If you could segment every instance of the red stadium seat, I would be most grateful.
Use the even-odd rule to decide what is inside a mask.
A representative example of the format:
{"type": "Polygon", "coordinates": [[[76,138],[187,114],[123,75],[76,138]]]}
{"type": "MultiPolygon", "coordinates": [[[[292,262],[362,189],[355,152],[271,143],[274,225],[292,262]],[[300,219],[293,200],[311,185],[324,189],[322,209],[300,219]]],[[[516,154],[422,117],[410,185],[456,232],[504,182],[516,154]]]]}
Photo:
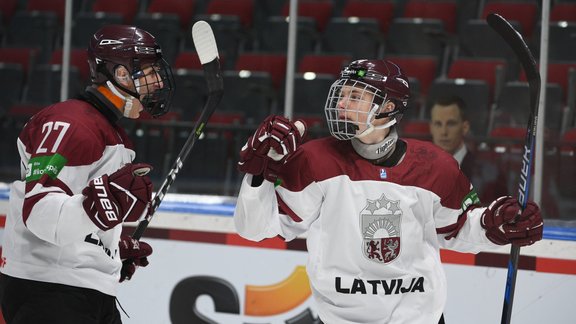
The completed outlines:
{"type": "Polygon", "coordinates": [[[562,139],[565,141],[573,143],[576,143],[576,128],[568,130],[563,134],[562,139]]]}
{"type": "Polygon", "coordinates": [[[312,139],[319,138],[325,136],[327,129],[326,121],[324,116],[320,115],[299,114],[295,113],[292,118],[293,121],[298,119],[303,121],[306,125],[307,132],[303,140],[304,142],[308,141],[312,139]]]}
{"type": "Polygon", "coordinates": [[[324,108],[329,90],[335,81],[337,77],[330,74],[324,74],[308,75],[300,73],[297,73],[294,78],[293,113],[299,115],[305,115],[320,116],[324,115],[324,108]]]}
{"type": "Polygon", "coordinates": [[[347,55],[327,54],[308,54],[303,57],[300,62],[298,66],[298,73],[312,72],[326,74],[330,74],[336,76],[338,76],[342,68],[346,65],[351,61],[351,56],[347,55]]]}
{"type": "Polygon", "coordinates": [[[173,14],[178,16],[180,21],[181,27],[184,29],[191,24],[192,18],[194,14],[195,4],[195,0],[151,0],[147,10],[148,13],[154,13],[173,14]]]}
{"type": "Polygon", "coordinates": [[[574,42],[574,35],[576,35],[576,22],[570,21],[550,22],[548,45],[548,57],[549,61],[573,62],[576,57],[576,42],[574,42]]]}
{"type": "Polygon", "coordinates": [[[550,21],[567,21],[576,22],[576,3],[562,2],[564,3],[557,3],[552,6],[550,13],[550,21]]]}
{"type": "MultiPolygon", "coordinates": [[[[201,70],[202,70],[202,65],[199,59],[198,54],[194,51],[180,51],[175,59],[174,68],[177,69],[201,70]]],[[[219,53],[219,59],[221,67],[225,67],[225,59],[223,55],[219,53]]]]}
{"type": "Polygon", "coordinates": [[[210,0],[207,6],[206,10],[206,14],[216,14],[234,16],[238,16],[242,24],[245,28],[249,28],[252,26],[253,20],[254,3],[253,0],[210,0]]]}
{"type": "MultiPolygon", "coordinates": [[[[529,118],[530,106],[530,90],[527,82],[515,81],[510,81],[505,83],[500,94],[495,102],[495,108],[493,111],[492,119],[494,127],[505,126],[525,127],[529,118]]],[[[551,83],[546,83],[546,96],[545,100],[546,114],[544,125],[547,132],[546,136],[553,138],[558,137],[560,131],[562,127],[562,117],[564,112],[563,95],[561,87],[557,84],[551,83]]]]}
{"type": "MultiPolygon", "coordinates": [[[[448,71],[448,78],[454,79],[458,78],[484,80],[490,87],[491,92],[493,96],[496,88],[497,74],[498,69],[502,69],[502,73],[505,73],[506,69],[506,61],[502,59],[488,59],[466,58],[455,59],[450,67],[448,71]]],[[[502,75],[503,79],[504,80],[505,75],[502,75]]]]}
{"type": "Polygon", "coordinates": [[[538,10],[536,2],[521,2],[504,1],[500,2],[489,2],[485,4],[480,18],[485,19],[489,13],[497,13],[509,20],[518,22],[520,25],[522,34],[529,38],[530,38],[535,28],[535,25],[538,18],[538,10]]]}
{"type": "Polygon", "coordinates": [[[20,64],[0,62],[0,84],[2,84],[2,91],[0,91],[0,116],[4,115],[8,107],[21,101],[25,83],[25,77],[24,70],[20,64]]]}
{"type": "Polygon", "coordinates": [[[447,45],[445,38],[446,32],[442,22],[438,19],[407,18],[402,17],[393,19],[390,25],[389,31],[386,39],[385,46],[386,53],[391,53],[398,56],[411,55],[428,55],[437,57],[439,61],[444,56],[447,45]]]}
{"type": "Polygon", "coordinates": [[[269,73],[275,88],[278,89],[284,80],[286,71],[286,62],[287,60],[286,55],[282,54],[249,53],[241,53],[235,62],[235,71],[245,70],[267,72],[269,73]]]}
{"type": "MultiPolygon", "coordinates": [[[[553,62],[549,62],[547,68],[547,83],[555,83],[560,85],[566,97],[569,96],[570,91],[569,86],[569,81],[570,73],[576,73],[576,63],[567,63],[553,62]]],[[[520,76],[520,81],[526,81],[526,77],[524,72],[522,69],[520,76]]]]}
{"type": "MultiPolygon", "coordinates": [[[[245,115],[239,112],[215,112],[210,116],[209,123],[212,125],[240,125],[244,123],[245,115]]],[[[199,114],[197,117],[199,118],[199,114]]]]}
{"type": "MultiPolygon", "coordinates": [[[[42,105],[46,105],[55,103],[61,101],[61,95],[62,71],[63,67],[59,64],[40,64],[33,67],[29,78],[24,92],[22,102],[31,103],[42,105]]],[[[78,70],[74,66],[70,66],[68,73],[68,79],[67,98],[73,98],[83,92],[85,86],[82,82],[78,70]]]]}
{"type": "Polygon", "coordinates": [[[58,18],[61,23],[64,21],[65,11],[65,4],[66,0],[52,0],[48,1],[44,0],[28,0],[26,10],[29,11],[46,11],[55,13],[58,17],[58,18]]]}
{"type": "Polygon", "coordinates": [[[335,17],[329,21],[321,35],[321,51],[335,53],[345,53],[350,55],[354,58],[373,58],[383,56],[384,48],[384,39],[378,23],[375,19],[365,18],[357,18],[335,17]]]}
{"type": "Polygon", "coordinates": [[[253,70],[249,71],[245,70],[239,71],[228,70],[223,72],[223,81],[227,89],[218,107],[218,111],[224,112],[240,112],[244,114],[246,120],[246,124],[258,124],[275,110],[278,100],[278,90],[274,88],[273,82],[269,72],[265,72],[253,70]]]}
{"type": "Polygon", "coordinates": [[[556,179],[558,186],[558,191],[561,196],[571,198],[576,197],[576,187],[574,184],[576,181],[576,127],[565,132],[562,137],[562,144],[560,150],[560,160],[556,179]]]}
{"type": "MultiPolygon", "coordinates": [[[[245,125],[245,117],[244,113],[240,112],[214,112],[208,121],[208,125],[215,128],[212,132],[209,128],[206,132],[206,136],[210,137],[211,135],[214,136],[221,132],[223,137],[229,141],[234,140],[235,131],[229,130],[223,131],[217,127],[245,125]]],[[[194,120],[195,121],[199,118],[199,114],[194,120]]]]}
{"type": "Polygon", "coordinates": [[[522,156],[526,131],[526,127],[518,127],[505,126],[494,128],[489,134],[493,141],[491,152],[486,152],[484,155],[492,154],[487,161],[498,166],[500,181],[507,181],[510,183],[518,183],[519,179],[519,174],[522,164],[522,156]],[[512,179],[506,179],[509,175],[512,179]]]}
{"type": "MultiPolygon", "coordinates": [[[[71,66],[75,66],[77,68],[81,78],[87,82],[90,78],[90,69],[87,61],[88,57],[87,53],[85,49],[71,49],[70,58],[70,62],[71,66]]],[[[56,49],[52,54],[49,64],[62,64],[63,49],[56,49]]]]}
{"type": "Polygon", "coordinates": [[[72,47],[81,48],[86,48],[87,42],[97,30],[106,25],[113,24],[123,24],[123,18],[121,14],[117,13],[91,12],[80,12],[74,16],[74,24],[71,37],[72,47]]]}
{"type": "Polygon", "coordinates": [[[3,23],[9,22],[16,11],[19,1],[20,0],[0,0],[0,12],[2,16],[2,19],[3,23]]]}
{"type": "MultiPolygon", "coordinates": [[[[316,21],[318,26],[317,27],[320,32],[324,31],[325,27],[332,16],[333,6],[333,1],[329,0],[302,0],[298,2],[298,15],[301,16],[314,18],[316,21]]],[[[284,7],[283,5],[282,14],[284,16],[289,16],[289,7],[290,1],[286,1],[284,7]]]]}
{"type": "Polygon", "coordinates": [[[493,138],[501,139],[503,141],[494,145],[494,151],[498,153],[505,153],[509,152],[514,154],[522,152],[524,145],[524,141],[526,134],[526,127],[504,126],[496,127],[492,129],[489,135],[493,138]]]}
{"type": "Polygon", "coordinates": [[[47,11],[33,11],[19,10],[14,14],[5,31],[4,37],[5,47],[29,47],[38,48],[37,58],[39,63],[47,61],[54,47],[54,44],[59,40],[60,28],[57,15],[55,13],[47,11]]]}
{"type": "Polygon", "coordinates": [[[24,70],[25,74],[27,74],[29,70],[36,62],[36,58],[40,50],[36,48],[0,48],[0,62],[13,63],[20,64],[24,70]]]}
{"type": "MultiPolygon", "coordinates": [[[[28,121],[30,117],[41,110],[43,106],[18,104],[10,107],[7,113],[3,116],[2,133],[2,139],[0,142],[0,149],[2,153],[0,156],[0,169],[3,174],[11,174],[10,178],[16,177],[20,171],[20,166],[18,162],[19,158],[19,154],[16,143],[18,137],[23,127],[28,121]]],[[[0,323],[4,323],[1,320],[0,323]]]]}
{"type": "Polygon", "coordinates": [[[409,56],[405,55],[399,56],[390,56],[385,57],[400,66],[403,71],[408,77],[415,78],[420,82],[420,90],[423,95],[427,95],[430,86],[436,77],[437,71],[437,59],[433,56],[409,56]]]}
{"type": "Polygon", "coordinates": [[[491,137],[514,139],[516,140],[525,138],[526,132],[526,128],[520,127],[500,127],[493,129],[490,134],[491,137]]]}
{"type": "Polygon", "coordinates": [[[417,138],[427,140],[431,140],[430,127],[429,121],[421,120],[410,120],[412,121],[400,122],[400,126],[402,130],[402,134],[407,137],[417,138]]]}
{"type": "Polygon", "coordinates": [[[124,23],[130,24],[135,16],[137,12],[139,4],[139,0],[124,0],[120,1],[116,0],[95,0],[92,7],[92,11],[96,12],[100,12],[115,13],[120,14],[123,18],[124,23]]]}
{"type": "MultiPolygon", "coordinates": [[[[573,157],[571,158],[576,160],[576,128],[572,128],[567,130],[562,134],[561,139],[560,151],[562,156],[568,156],[573,157]]],[[[572,163],[576,166],[576,164],[572,159],[572,163]]]]}
{"type": "Polygon", "coordinates": [[[11,106],[8,112],[8,116],[15,117],[28,118],[32,116],[45,107],[42,105],[24,103],[22,104],[18,104],[11,106]]]}
{"type": "MultiPolygon", "coordinates": [[[[266,19],[261,21],[255,29],[257,30],[255,44],[259,51],[268,52],[286,52],[288,47],[289,30],[290,22],[287,16],[271,16],[266,19]]],[[[314,52],[318,44],[319,36],[317,29],[317,24],[314,18],[306,17],[300,17],[297,19],[296,34],[297,41],[295,54],[296,60],[300,60],[303,55],[314,52]]]]}
{"type": "Polygon", "coordinates": [[[176,69],[202,70],[202,66],[197,53],[194,51],[180,51],[175,60],[174,67],[176,69]]]}
{"type": "Polygon", "coordinates": [[[394,16],[394,1],[368,0],[348,0],[345,5],[342,12],[342,16],[346,17],[372,18],[377,20],[380,26],[382,33],[387,34],[390,23],[394,16]]]}
{"type": "Polygon", "coordinates": [[[409,18],[440,19],[444,25],[444,30],[450,33],[455,33],[456,31],[457,10],[455,1],[433,1],[411,0],[406,3],[404,11],[404,17],[409,18]]]}
{"type": "Polygon", "coordinates": [[[293,120],[301,119],[306,125],[307,129],[313,128],[317,128],[325,126],[326,122],[323,116],[313,115],[295,114],[293,118],[293,120]]]}

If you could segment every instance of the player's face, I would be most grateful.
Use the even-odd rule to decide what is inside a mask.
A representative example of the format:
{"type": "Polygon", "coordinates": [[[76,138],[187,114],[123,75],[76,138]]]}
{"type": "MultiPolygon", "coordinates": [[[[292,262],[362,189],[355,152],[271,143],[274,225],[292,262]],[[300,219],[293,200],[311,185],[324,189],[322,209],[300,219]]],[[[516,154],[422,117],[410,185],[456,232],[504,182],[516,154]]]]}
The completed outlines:
{"type": "Polygon", "coordinates": [[[142,69],[141,75],[143,76],[137,78],[138,82],[133,84],[136,86],[136,91],[140,96],[139,100],[133,100],[133,106],[129,113],[127,117],[133,119],[137,119],[140,115],[144,108],[141,101],[148,95],[155,92],[155,91],[164,87],[164,85],[159,73],[159,68],[155,66],[149,66],[142,69]]]}
{"type": "Polygon", "coordinates": [[[430,130],[432,137],[434,143],[451,154],[453,154],[463,145],[465,136],[469,130],[469,122],[463,120],[457,105],[452,103],[451,105],[445,106],[435,105],[432,109],[431,113],[430,130]]]}
{"type": "Polygon", "coordinates": [[[157,90],[163,88],[164,86],[162,79],[160,75],[159,67],[155,66],[148,66],[142,70],[143,76],[138,78],[139,84],[137,91],[140,95],[142,100],[147,94],[152,93],[157,90]]]}
{"type": "Polygon", "coordinates": [[[366,124],[368,120],[369,114],[372,104],[374,98],[374,94],[364,88],[352,86],[344,85],[340,92],[340,99],[337,104],[339,111],[339,119],[344,120],[349,120],[355,122],[360,127],[359,132],[361,132],[366,128],[366,124]]]}

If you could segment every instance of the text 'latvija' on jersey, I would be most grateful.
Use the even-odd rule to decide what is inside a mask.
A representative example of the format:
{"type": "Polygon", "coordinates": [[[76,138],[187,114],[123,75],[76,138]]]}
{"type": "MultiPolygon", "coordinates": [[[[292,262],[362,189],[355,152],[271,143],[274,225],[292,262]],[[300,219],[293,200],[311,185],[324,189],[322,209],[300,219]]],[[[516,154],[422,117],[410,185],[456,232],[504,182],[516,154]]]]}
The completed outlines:
{"type": "Polygon", "coordinates": [[[10,194],[10,205],[4,235],[2,273],[18,278],[62,284],[93,289],[115,296],[118,283],[121,263],[118,251],[118,243],[122,228],[118,226],[105,232],[98,229],[87,216],[82,205],[83,198],[82,191],[93,178],[116,171],[123,165],[132,161],[135,154],[124,130],[102,111],[86,101],[73,99],[46,107],[37,114],[26,124],[17,141],[23,170],[23,179],[12,184],[10,194]]]}
{"type": "Polygon", "coordinates": [[[388,167],[373,164],[357,155],[350,142],[342,142],[330,137],[304,143],[295,153],[281,172],[282,185],[278,187],[267,181],[258,187],[251,187],[251,175],[246,176],[242,185],[234,217],[237,230],[245,238],[256,241],[280,235],[288,241],[307,232],[308,263],[307,270],[320,317],[325,323],[384,323],[437,324],[446,302],[446,281],[440,258],[440,247],[466,252],[476,252],[498,247],[487,239],[479,221],[483,208],[467,209],[479,201],[469,181],[460,171],[456,161],[449,155],[430,143],[414,140],[403,140],[406,144],[406,155],[396,166],[388,167]]]}

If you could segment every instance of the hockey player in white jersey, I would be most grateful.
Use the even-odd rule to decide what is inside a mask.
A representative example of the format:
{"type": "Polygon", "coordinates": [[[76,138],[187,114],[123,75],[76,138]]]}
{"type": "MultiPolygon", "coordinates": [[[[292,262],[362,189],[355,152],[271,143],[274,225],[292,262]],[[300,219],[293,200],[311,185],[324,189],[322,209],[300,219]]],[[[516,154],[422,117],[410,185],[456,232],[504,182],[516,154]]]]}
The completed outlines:
{"type": "Polygon", "coordinates": [[[280,116],[271,116],[262,123],[240,152],[239,170],[245,172],[234,215],[235,224],[239,234],[247,239],[258,241],[279,235],[288,241],[306,232],[308,255],[307,271],[319,317],[324,323],[423,324],[444,323],[443,312],[446,300],[446,280],[439,253],[441,248],[474,253],[507,244],[530,245],[542,238],[543,222],[538,206],[531,201],[522,213],[516,199],[502,196],[487,207],[480,207],[476,192],[451,156],[429,142],[399,138],[396,127],[407,106],[410,91],[408,80],[396,63],[384,60],[357,60],[342,70],[340,77],[330,88],[325,107],[327,122],[332,136],[309,141],[301,145],[306,128],[300,121],[292,122],[280,116]]]}
{"type": "Polygon", "coordinates": [[[121,324],[115,298],[119,282],[130,278],[138,266],[146,266],[152,249],[147,243],[137,241],[122,233],[122,223],[138,221],[147,212],[151,200],[152,184],[147,174],[151,166],[141,163],[133,164],[135,153],[132,144],[123,128],[116,123],[121,117],[138,118],[144,109],[156,117],[167,112],[174,85],[170,67],[163,58],[161,50],[154,37],[144,30],[132,26],[109,25],[96,32],[90,40],[88,52],[92,83],[79,99],[73,99],[48,106],[32,117],[21,132],[17,141],[21,160],[22,178],[11,185],[9,202],[10,206],[5,227],[0,281],[2,313],[8,324],[57,323],[121,324]]]}

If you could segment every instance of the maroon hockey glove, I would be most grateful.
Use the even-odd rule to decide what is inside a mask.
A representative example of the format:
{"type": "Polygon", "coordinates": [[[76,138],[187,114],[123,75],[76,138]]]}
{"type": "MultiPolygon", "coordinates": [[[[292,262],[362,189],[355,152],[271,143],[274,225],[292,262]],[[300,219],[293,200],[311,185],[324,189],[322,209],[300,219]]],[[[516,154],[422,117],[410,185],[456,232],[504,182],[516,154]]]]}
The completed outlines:
{"type": "Polygon", "coordinates": [[[83,206],[90,219],[101,229],[105,231],[110,229],[123,222],[133,222],[138,220],[147,209],[151,200],[152,188],[152,183],[147,175],[151,169],[151,165],[140,163],[138,164],[128,164],[110,175],[104,175],[91,180],[87,187],[82,192],[86,197],[83,202],[83,206]]]}
{"type": "Polygon", "coordinates": [[[486,231],[486,235],[490,241],[496,244],[503,245],[510,243],[519,246],[523,246],[530,245],[542,239],[543,231],[543,221],[539,207],[533,202],[528,202],[524,211],[520,215],[520,205],[516,199],[508,196],[497,198],[483,213],[481,219],[481,225],[486,231]]]}
{"type": "Polygon", "coordinates": [[[128,235],[121,235],[119,245],[120,257],[123,261],[121,272],[120,282],[131,279],[138,266],[146,267],[149,263],[147,257],[151,255],[153,251],[151,246],[149,244],[134,239],[128,235]]]}
{"type": "Polygon", "coordinates": [[[260,125],[254,134],[248,140],[240,152],[240,160],[238,164],[238,170],[245,173],[249,173],[255,175],[262,175],[268,180],[274,182],[278,176],[277,175],[279,170],[293,152],[297,149],[305,135],[306,131],[306,126],[304,122],[300,120],[292,122],[285,118],[280,116],[269,116],[260,125]]]}

